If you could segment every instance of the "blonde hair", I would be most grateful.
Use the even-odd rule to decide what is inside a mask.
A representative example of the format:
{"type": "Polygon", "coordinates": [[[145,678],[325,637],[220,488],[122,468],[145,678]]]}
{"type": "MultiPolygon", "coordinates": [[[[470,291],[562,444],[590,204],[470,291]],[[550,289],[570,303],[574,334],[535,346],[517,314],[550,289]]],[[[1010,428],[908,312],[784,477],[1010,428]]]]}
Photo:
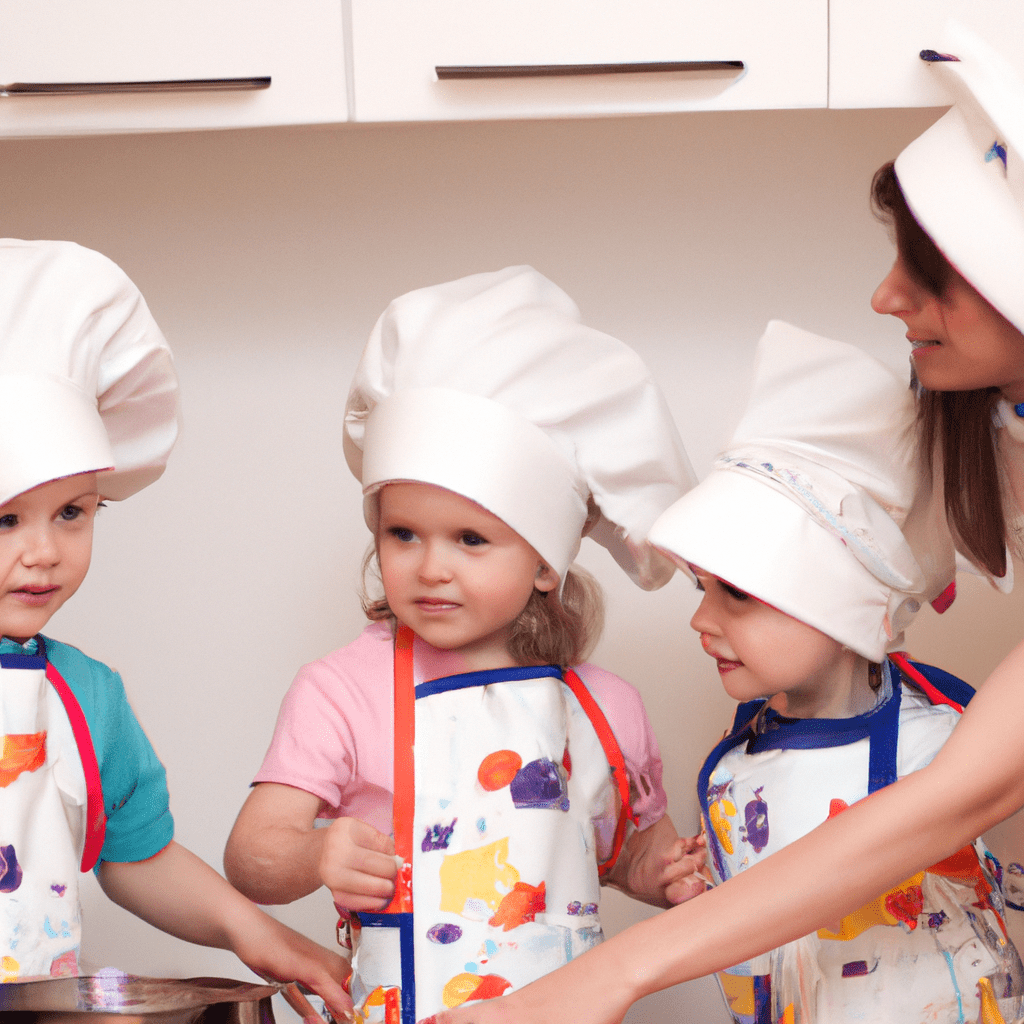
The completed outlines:
{"type": "MultiPolygon", "coordinates": [[[[557,590],[546,592],[534,589],[526,605],[512,624],[508,644],[509,653],[518,665],[550,664],[568,666],[580,663],[588,656],[600,637],[604,623],[604,602],[600,583],[588,572],[575,564],[567,570],[560,596],[557,590]]],[[[389,621],[394,631],[397,621],[382,591],[380,570],[375,547],[371,545],[363,559],[361,601],[364,612],[371,621],[389,621]],[[376,594],[370,592],[369,581],[375,581],[373,588],[376,594]]]]}

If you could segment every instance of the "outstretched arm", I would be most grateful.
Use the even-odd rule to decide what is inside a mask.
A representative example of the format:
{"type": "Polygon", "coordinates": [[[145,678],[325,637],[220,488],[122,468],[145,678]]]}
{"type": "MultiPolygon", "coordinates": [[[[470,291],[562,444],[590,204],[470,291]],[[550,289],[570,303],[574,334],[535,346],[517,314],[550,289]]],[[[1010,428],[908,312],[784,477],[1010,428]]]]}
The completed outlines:
{"type": "Polygon", "coordinates": [[[573,1020],[575,1024],[618,1024],[631,1004],[646,994],[719,970],[765,952],[844,916],[924,867],[945,858],[1024,805],[1024,643],[998,667],[973,700],[952,735],[931,764],[858,803],[789,846],[700,897],[628,929],[560,969],[517,992],[436,1016],[436,1024],[538,1024],[552,1020],[573,1020]]]}
{"type": "Polygon", "coordinates": [[[124,863],[102,862],[98,876],[102,888],[113,901],[158,928],[189,942],[231,950],[252,970],[266,979],[301,982],[321,996],[342,1020],[352,1005],[341,985],[349,973],[349,962],[263,913],[202,860],[174,841],[148,860],[124,863]]]}

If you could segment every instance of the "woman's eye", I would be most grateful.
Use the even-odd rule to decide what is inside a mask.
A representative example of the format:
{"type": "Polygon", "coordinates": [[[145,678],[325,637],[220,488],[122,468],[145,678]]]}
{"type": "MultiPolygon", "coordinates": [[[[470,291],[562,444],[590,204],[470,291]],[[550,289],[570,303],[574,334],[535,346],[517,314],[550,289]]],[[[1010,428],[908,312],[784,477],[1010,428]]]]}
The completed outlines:
{"type": "Polygon", "coordinates": [[[5,514],[0,516],[0,529],[11,529],[17,525],[18,520],[16,514],[5,514]]]}
{"type": "Polygon", "coordinates": [[[467,532],[462,535],[462,542],[468,546],[479,546],[487,543],[486,539],[473,532],[467,532]]]}

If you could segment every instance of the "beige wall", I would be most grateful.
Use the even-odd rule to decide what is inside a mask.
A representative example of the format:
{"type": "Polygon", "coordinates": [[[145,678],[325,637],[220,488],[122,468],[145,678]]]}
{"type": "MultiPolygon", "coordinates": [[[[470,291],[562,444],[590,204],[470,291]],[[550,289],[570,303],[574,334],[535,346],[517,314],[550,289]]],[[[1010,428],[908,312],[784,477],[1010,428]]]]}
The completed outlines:
{"type": "MultiPolygon", "coordinates": [[[[354,592],[359,559],[368,538],[341,454],[340,421],[348,379],[366,334],[389,299],[410,288],[513,263],[530,262],[572,293],[590,323],[632,343],[661,375],[697,471],[702,474],[740,411],[753,345],[770,316],[864,345],[899,367],[907,355],[900,325],[872,315],[867,298],[891,259],[888,241],[867,210],[870,173],[933,120],[936,111],[814,112],[690,114],[625,120],[400,126],[0,143],[2,233],[20,237],[71,238],[117,260],[139,284],[175,350],[184,390],[186,430],[164,481],[102,515],[92,576],[50,630],[121,669],[137,711],[168,767],[180,840],[218,866],[228,830],[269,739],[279,699],[298,665],[352,639],[362,625],[354,592]]],[[[729,702],[687,624],[696,595],[682,577],[654,596],[633,590],[602,551],[591,546],[583,558],[608,587],[610,623],[595,659],[635,681],[647,700],[662,743],[672,815],[682,831],[698,825],[692,785],[698,765],[729,719],[729,702]]],[[[930,614],[912,635],[911,650],[979,682],[1019,634],[1020,600],[999,598],[979,583],[942,622],[930,614]]],[[[142,972],[245,975],[232,959],[158,935],[91,892],[87,900],[87,957],[142,972]]],[[[702,981],[653,998],[631,1012],[634,1021],[725,1019],[712,986],[702,981]]],[[[310,898],[280,915],[330,942],[333,924],[327,899],[310,898]]],[[[619,928],[644,911],[612,893],[608,917],[619,928]]]]}

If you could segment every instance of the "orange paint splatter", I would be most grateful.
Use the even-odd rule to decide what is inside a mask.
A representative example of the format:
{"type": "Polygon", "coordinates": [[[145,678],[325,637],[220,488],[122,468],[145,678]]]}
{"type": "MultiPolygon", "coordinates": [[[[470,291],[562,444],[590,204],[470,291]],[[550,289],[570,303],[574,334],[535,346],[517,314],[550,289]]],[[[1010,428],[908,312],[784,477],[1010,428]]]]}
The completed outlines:
{"type": "Polygon", "coordinates": [[[536,887],[523,882],[517,882],[509,893],[503,898],[494,915],[489,921],[490,926],[502,926],[504,931],[508,931],[522,924],[534,921],[536,914],[544,912],[546,905],[544,881],[536,887]]]}
{"type": "Polygon", "coordinates": [[[522,758],[515,751],[506,749],[493,752],[485,757],[481,762],[478,769],[478,780],[483,788],[489,792],[500,790],[508,785],[522,766],[522,758]]]}
{"type": "Polygon", "coordinates": [[[898,920],[906,924],[912,930],[917,927],[917,918],[923,909],[923,893],[920,885],[912,885],[905,888],[900,888],[890,891],[885,898],[885,909],[898,920]]]}
{"type": "Polygon", "coordinates": [[[385,1024],[401,1024],[401,1011],[400,988],[388,988],[385,993],[385,1024]]]}
{"type": "Polygon", "coordinates": [[[2,753],[0,753],[0,788],[5,788],[15,781],[22,773],[36,771],[45,763],[46,751],[46,731],[34,734],[23,734],[5,735],[3,739],[2,753]]]}

